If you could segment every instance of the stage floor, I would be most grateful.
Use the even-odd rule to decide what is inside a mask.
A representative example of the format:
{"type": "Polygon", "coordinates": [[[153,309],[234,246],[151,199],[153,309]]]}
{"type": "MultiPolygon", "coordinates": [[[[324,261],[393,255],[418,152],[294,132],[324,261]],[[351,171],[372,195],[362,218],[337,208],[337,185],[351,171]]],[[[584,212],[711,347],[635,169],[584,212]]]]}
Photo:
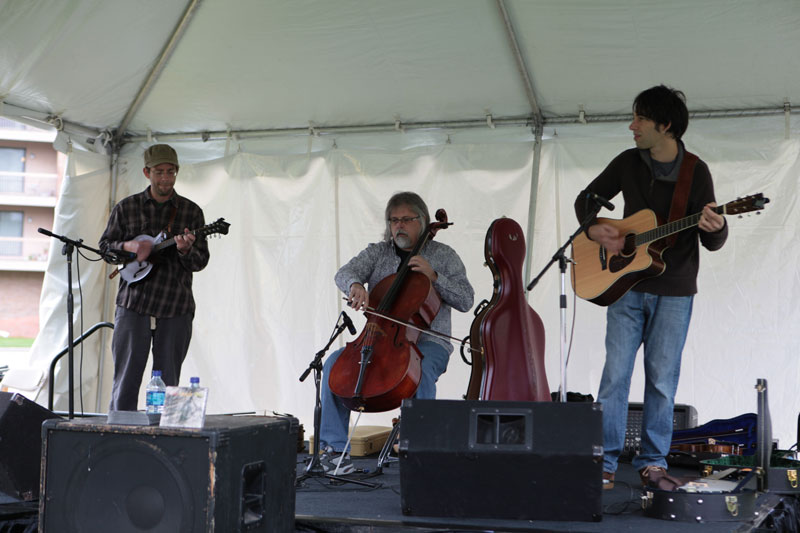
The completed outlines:
{"type": "MultiPolygon", "coordinates": [[[[375,475],[377,455],[355,459],[356,473],[345,477],[375,483],[376,487],[366,487],[350,483],[333,482],[325,477],[311,477],[302,481],[296,489],[295,532],[360,533],[440,532],[460,532],[477,531],[497,533],[526,531],[541,532],[643,532],[653,533],[682,532],[795,532],[800,530],[800,504],[796,498],[767,493],[759,495],[756,507],[759,517],[736,522],[678,522],[645,517],[641,507],[641,489],[637,474],[629,464],[622,464],[613,490],[602,491],[602,520],[595,522],[510,520],[439,517],[406,516],[402,514],[399,462],[393,462],[384,467],[381,474],[375,475]]],[[[37,502],[17,502],[0,496],[0,531],[34,533],[38,525],[37,502]]],[[[308,454],[297,454],[297,474],[304,473],[308,454]]],[[[670,470],[675,475],[691,474],[691,471],[670,470]]],[[[454,486],[452,490],[456,493],[460,487],[454,486]]]]}
{"type": "MultiPolygon", "coordinates": [[[[680,522],[644,517],[641,505],[641,487],[637,473],[630,464],[620,464],[614,489],[602,491],[603,517],[599,522],[569,522],[404,516],[401,510],[401,489],[398,461],[383,467],[382,473],[373,477],[377,464],[377,455],[353,459],[358,472],[346,477],[375,483],[378,487],[370,488],[348,483],[343,484],[321,477],[306,478],[296,489],[296,532],[375,532],[384,533],[424,531],[472,531],[511,532],[524,531],[547,532],[694,532],[736,532],[756,531],[763,523],[763,518],[734,522],[680,522]]],[[[760,494],[757,503],[758,517],[764,517],[778,506],[782,506],[781,497],[773,494],[760,494]]],[[[301,453],[298,457],[298,475],[304,472],[307,455],[301,453]]],[[[674,475],[690,475],[694,472],[671,469],[674,475]]],[[[760,529],[760,531],[776,531],[773,529],[760,529]]]]}

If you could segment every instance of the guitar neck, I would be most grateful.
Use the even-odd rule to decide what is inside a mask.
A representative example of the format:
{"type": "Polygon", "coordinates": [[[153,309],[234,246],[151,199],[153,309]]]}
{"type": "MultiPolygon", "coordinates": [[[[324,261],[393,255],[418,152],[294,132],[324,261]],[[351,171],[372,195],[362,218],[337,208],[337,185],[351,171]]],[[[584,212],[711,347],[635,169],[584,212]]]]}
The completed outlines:
{"type": "MultiPolygon", "coordinates": [[[[635,238],[635,245],[638,246],[652,242],[674,234],[690,228],[696,226],[699,222],[702,212],[700,212],[665,224],[644,232],[637,234],[635,238]]],[[[725,205],[712,208],[718,214],[725,214],[725,205]]]]}
{"type": "MultiPolygon", "coordinates": [[[[176,244],[175,241],[175,236],[165,240],[153,246],[151,254],[163,249],[176,244]]],[[[203,228],[201,228],[196,230],[192,230],[188,233],[195,235],[199,237],[204,235],[203,231],[202,233],[203,228]]]]}
{"type": "Polygon", "coordinates": [[[166,248],[175,244],[175,240],[174,237],[171,238],[163,241],[153,246],[151,254],[152,253],[154,253],[166,248]]]}

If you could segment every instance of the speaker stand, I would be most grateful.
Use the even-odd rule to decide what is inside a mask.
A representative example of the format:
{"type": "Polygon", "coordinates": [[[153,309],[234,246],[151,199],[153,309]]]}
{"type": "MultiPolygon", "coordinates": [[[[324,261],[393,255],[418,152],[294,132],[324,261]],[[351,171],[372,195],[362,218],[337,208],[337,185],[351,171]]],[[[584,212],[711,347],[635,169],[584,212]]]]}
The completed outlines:
{"type": "Polygon", "coordinates": [[[322,359],[333,342],[348,325],[339,323],[338,319],[331,336],[326,346],[316,353],[315,357],[299,379],[302,383],[313,369],[314,374],[315,390],[314,425],[314,439],[312,455],[304,473],[296,478],[295,486],[300,486],[304,480],[314,477],[321,477],[344,483],[351,483],[372,488],[376,488],[380,485],[359,480],[351,479],[327,473],[320,461],[321,399],[322,359]]]}
{"type": "Polygon", "coordinates": [[[401,418],[398,418],[397,422],[393,427],[388,438],[383,447],[379,455],[375,473],[375,475],[379,475],[383,473],[383,465],[398,461],[398,459],[389,457],[395,442],[398,438],[401,422],[401,418]]]}

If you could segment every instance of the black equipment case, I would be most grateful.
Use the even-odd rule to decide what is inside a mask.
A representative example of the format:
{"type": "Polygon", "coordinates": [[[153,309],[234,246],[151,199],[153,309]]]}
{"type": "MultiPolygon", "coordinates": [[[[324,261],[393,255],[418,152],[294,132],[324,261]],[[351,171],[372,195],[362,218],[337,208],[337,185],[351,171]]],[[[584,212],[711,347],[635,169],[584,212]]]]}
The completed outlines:
{"type": "Polygon", "coordinates": [[[757,443],[754,455],[730,456],[700,461],[716,472],[710,476],[690,482],[672,491],[666,491],[645,487],[642,505],[647,516],[669,520],[700,522],[727,521],[745,521],[754,518],[756,511],[756,499],[759,492],[797,492],[796,473],[800,464],[796,461],[787,462],[785,458],[772,459],[772,434],[766,380],[758,379],[756,384],[758,409],[757,418],[757,443]],[[726,482],[725,477],[735,476],[735,480],[726,482]]]}

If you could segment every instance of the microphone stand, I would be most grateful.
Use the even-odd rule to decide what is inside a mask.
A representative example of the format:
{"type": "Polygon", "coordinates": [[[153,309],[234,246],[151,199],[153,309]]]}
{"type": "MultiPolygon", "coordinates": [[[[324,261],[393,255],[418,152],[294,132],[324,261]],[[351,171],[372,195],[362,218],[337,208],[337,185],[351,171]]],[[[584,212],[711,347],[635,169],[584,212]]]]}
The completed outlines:
{"type": "Polygon", "coordinates": [[[560,273],[560,297],[559,301],[560,313],[560,350],[561,382],[559,390],[559,402],[566,402],[567,387],[566,384],[566,368],[567,362],[565,356],[567,349],[566,318],[566,308],[567,304],[566,291],[566,274],[567,262],[572,260],[567,258],[565,254],[566,250],[572,243],[577,236],[586,229],[595,218],[602,206],[595,200],[595,206],[589,213],[578,228],[558,250],[543,269],[527,286],[527,290],[531,291],[533,287],[537,284],[551,265],[558,261],[560,273]]]}
{"type": "Polygon", "coordinates": [[[320,438],[321,416],[321,383],[323,366],[322,359],[334,340],[349,326],[345,323],[339,324],[338,318],[332,335],[326,345],[316,353],[314,358],[307,368],[300,377],[299,381],[303,382],[312,370],[314,371],[315,393],[314,424],[314,440],[312,456],[303,474],[297,477],[295,485],[299,486],[305,479],[312,477],[322,477],[341,482],[347,482],[377,489],[377,484],[362,481],[326,473],[320,461],[320,438]]]}
{"type": "Polygon", "coordinates": [[[108,257],[111,262],[118,260],[115,255],[110,256],[103,254],[100,250],[84,245],[82,238],[76,241],[64,236],[56,234],[42,228],[38,228],[38,232],[51,237],[55,238],[65,243],[62,249],[62,255],[66,255],[67,267],[67,319],[68,337],[67,341],[68,365],[68,417],[70,420],[74,419],[74,359],[73,322],[74,312],[72,286],[72,254],[75,248],[83,248],[93,252],[104,258],[108,257]]]}

